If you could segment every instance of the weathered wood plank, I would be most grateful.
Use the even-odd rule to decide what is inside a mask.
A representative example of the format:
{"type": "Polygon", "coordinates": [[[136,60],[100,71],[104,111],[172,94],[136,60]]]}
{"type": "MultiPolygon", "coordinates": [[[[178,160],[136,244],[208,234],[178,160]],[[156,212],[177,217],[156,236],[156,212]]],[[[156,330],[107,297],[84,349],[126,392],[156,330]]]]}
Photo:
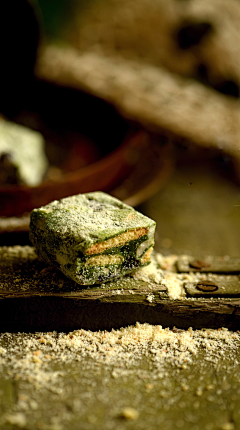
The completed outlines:
{"type": "MultiPolygon", "coordinates": [[[[226,289],[226,278],[229,285],[229,297],[225,298],[210,292],[210,297],[195,297],[183,296],[176,300],[172,300],[168,297],[166,284],[147,280],[138,279],[132,276],[127,276],[114,282],[83,288],[67,278],[59,271],[38,260],[31,247],[19,247],[0,247],[0,331],[50,331],[57,330],[66,331],[78,328],[97,330],[117,328],[138,322],[156,324],[168,327],[188,328],[190,326],[194,328],[216,328],[224,326],[234,330],[240,328],[240,298],[236,297],[236,282],[238,289],[239,280],[237,276],[227,276],[218,275],[214,279],[226,289]],[[234,294],[231,297],[231,287],[234,294]]],[[[197,292],[196,285],[187,283],[186,292],[193,295],[197,292]]]]}

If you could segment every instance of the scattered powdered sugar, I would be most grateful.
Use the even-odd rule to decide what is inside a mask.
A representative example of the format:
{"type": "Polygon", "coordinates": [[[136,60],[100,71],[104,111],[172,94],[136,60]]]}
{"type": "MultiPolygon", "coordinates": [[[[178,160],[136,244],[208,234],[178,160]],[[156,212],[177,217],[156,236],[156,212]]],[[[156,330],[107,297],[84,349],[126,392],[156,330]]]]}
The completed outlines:
{"type": "Polygon", "coordinates": [[[26,426],[27,422],[25,414],[18,412],[19,413],[11,414],[6,414],[5,417],[5,422],[12,425],[16,426],[19,428],[23,428],[26,426]]]}
{"type": "Polygon", "coordinates": [[[167,270],[164,274],[164,279],[162,279],[161,284],[167,288],[167,291],[169,298],[174,300],[186,297],[186,292],[184,286],[187,282],[198,282],[206,279],[206,275],[201,273],[196,272],[196,273],[179,273],[167,272],[167,270]]]}
{"type": "Polygon", "coordinates": [[[160,284],[163,278],[163,272],[161,268],[160,268],[155,256],[157,254],[153,253],[150,264],[140,269],[133,274],[133,278],[137,280],[141,280],[150,283],[160,284]]]}
{"type": "MultiPolygon", "coordinates": [[[[179,402],[182,393],[193,389],[197,397],[204,395],[202,381],[195,384],[190,375],[196,363],[202,372],[214,370],[214,374],[221,378],[222,372],[238,374],[240,337],[239,333],[222,328],[217,330],[197,330],[163,329],[160,325],[138,324],[117,330],[93,332],[81,329],[68,333],[44,333],[26,334],[22,333],[14,334],[6,333],[0,335],[0,345],[2,344],[0,356],[0,371],[2,379],[10,379],[13,386],[16,382],[22,389],[18,391],[17,401],[0,416],[0,425],[11,425],[17,428],[37,428],[45,430],[62,430],[68,427],[76,412],[80,420],[91,420],[96,395],[102,403],[106,395],[102,408],[109,400],[108,387],[117,387],[122,384],[128,385],[130,380],[139,388],[145,386],[145,392],[151,392],[155,386],[159,396],[164,399],[161,407],[171,408],[172,403],[179,402]],[[53,415],[51,406],[42,422],[41,398],[51,399],[51,405],[56,402],[58,406],[53,415]],[[96,393],[93,389],[100,378],[103,394],[96,393]],[[66,412],[63,406],[67,400],[71,406],[72,413],[66,412]],[[81,388],[76,391],[71,384],[81,384],[81,388]],[[186,380],[186,368],[189,376],[186,380]],[[71,390],[67,390],[69,382],[71,390]]],[[[126,420],[138,420],[139,414],[138,408],[132,408],[133,403],[126,403],[124,396],[115,404],[111,404],[111,417],[118,416],[126,420]]],[[[208,383],[204,389],[213,393],[215,397],[220,395],[222,387],[216,388],[216,378],[208,383]]]]}
{"type": "MultiPolygon", "coordinates": [[[[177,273],[176,267],[176,263],[179,257],[176,255],[171,255],[166,257],[159,253],[153,252],[150,265],[147,266],[137,271],[132,275],[134,280],[140,280],[148,283],[150,286],[154,284],[158,284],[163,286],[167,288],[167,294],[170,299],[174,300],[186,297],[186,292],[184,286],[185,282],[197,282],[206,278],[206,275],[198,272],[192,273],[177,273]]],[[[152,302],[152,300],[147,298],[147,301],[152,302]]]]}
{"type": "Polygon", "coordinates": [[[87,358],[91,360],[93,364],[102,363],[109,368],[112,377],[117,378],[132,372],[143,358],[151,357],[152,369],[152,375],[153,379],[162,378],[166,364],[178,368],[192,363],[194,357],[201,351],[205,352],[205,362],[211,362],[216,366],[223,353],[235,354],[240,344],[240,337],[238,332],[231,332],[224,328],[216,330],[210,329],[199,330],[164,329],[160,325],[142,324],[136,323],[136,325],[115,330],[94,332],[81,329],[68,333],[56,333],[14,334],[6,333],[0,335],[0,344],[4,345],[0,350],[0,372],[7,377],[28,381],[37,389],[44,388],[61,395],[61,390],[58,386],[59,379],[68,370],[62,367],[61,371],[53,370],[55,362],[61,364],[81,361],[87,358]]]}
{"type": "Polygon", "coordinates": [[[176,263],[178,259],[178,256],[173,254],[174,255],[164,256],[160,253],[156,253],[154,254],[157,262],[161,268],[163,270],[172,271],[176,271],[175,266],[176,263]]]}
{"type": "MultiPolygon", "coordinates": [[[[147,390],[151,390],[155,381],[160,381],[159,386],[163,387],[162,393],[165,403],[166,390],[169,390],[168,406],[171,406],[171,389],[164,386],[171,380],[167,376],[169,367],[174,370],[170,377],[177,380],[181,391],[189,390],[191,379],[187,380],[185,369],[190,374],[196,363],[204,370],[214,369],[214,373],[223,372],[227,373],[235,369],[238,373],[239,358],[240,334],[224,328],[195,330],[191,328],[187,330],[163,328],[159,325],[143,324],[137,323],[133,326],[95,332],[82,329],[77,329],[69,333],[50,332],[46,333],[0,333],[0,368],[1,378],[21,382],[24,387],[30,385],[34,393],[41,393],[45,397],[45,390],[50,390],[55,398],[64,398],[66,387],[65,380],[72,377],[71,372],[76,369],[76,378],[81,378],[84,373],[87,379],[89,374],[103,378],[107,383],[111,380],[117,383],[131,378],[145,380],[147,390]]],[[[166,285],[169,297],[173,299],[184,297],[184,283],[197,281],[207,276],[202,273],[176,273],[176,266],[177,256],[165,257],[154,253],[151,264],[131,275],[134,282],[131,286],[130,294],[137,294],[137,288],[133,289],[137,281],[144,281],[151,287],[147,293],[146,300],[150,303],[155,301],[154,285],[166,285]]],[[[19,394],[18,401],[11,409],[0,418],[0,423],[25,428],[31,411],[40,409],[37,401],[24,394],[19,394]]],[[[37,258],[30,247],[13,247],[10,255],[6,249],[2,249],[3,260],[9,259],[14,262],[16,258],[28,259],[31,267],[37,258]]],[[[138,411],[122,404],[121,416],[130,420],[138,419],[138,411]]],[[[112,294],[121,295],[124,287],[124,278],[115,281],[112,294]]],[[[62,430],[62,414],[58,421],[54,422],[45,427],[48,430],[62,430]]],[[[201,384],[196,389],[197,398],[204,393],[201,384]]],[[[75,404],[79,399],[74,398],[73,403],[73,409],[75,404]]],[[[19,281],[20,285],[22,280],[19,274],[19,281]]]]}
{"type": "Polygon", "coordinates": [[[174,273],[168,272],[170,273],[166,273],[164,278],[162,281],[162,285],[166,286],[169,298],[173,299],[177,299],[185,296],[185,291],[183,285],[185,281],[180,277],[174,273]]]}
{"type": "Polygon", "coordinates": [[[148,296],[147,294],[146,300],[150,303],[152,303],[153,302],[155,297],[154,294],[149,294],[148,296]]]}

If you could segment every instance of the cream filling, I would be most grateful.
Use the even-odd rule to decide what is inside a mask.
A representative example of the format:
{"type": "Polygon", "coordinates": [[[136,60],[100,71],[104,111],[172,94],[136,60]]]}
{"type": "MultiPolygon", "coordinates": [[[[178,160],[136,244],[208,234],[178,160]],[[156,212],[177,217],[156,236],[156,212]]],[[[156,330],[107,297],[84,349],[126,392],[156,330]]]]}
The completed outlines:
{"type": "Polygon", "coordinates": [[[87,255],[97,254],[101,253],[108,249],[124,245],[126,243],[132,240],[135,240],[142,236],[146,235],[148,233],[148,229],[146,228],[139,228],[134,230],[130,230],[119,235],[109,239],[103,242],[97,243],[93,245],[85,251],[87,255]]]}
{"type": "Polygon", "coordinates": [[[148,239],[150,240],[147,240],[141,243],[138,247],[136,251],[136,258],[139,258],[146,250],[146,249],[150,247],[151,244],[152,246],[152,240],[148,239]]]}
{"type": "Polygon", "coordinates": [[[113,264],[121,264],[124,258],[118,255],[97,255],[99,256],[92,257],[87,260],[85,264],[87,266],[101,266],[113,264]]]}
{"type": "Polygon", "coordinates": [[[154,225],[155,226],[151,226],[149,229],[148,236],[149,238],[153,238],[154,237],[155,229],[156,226],[154,225]]]}

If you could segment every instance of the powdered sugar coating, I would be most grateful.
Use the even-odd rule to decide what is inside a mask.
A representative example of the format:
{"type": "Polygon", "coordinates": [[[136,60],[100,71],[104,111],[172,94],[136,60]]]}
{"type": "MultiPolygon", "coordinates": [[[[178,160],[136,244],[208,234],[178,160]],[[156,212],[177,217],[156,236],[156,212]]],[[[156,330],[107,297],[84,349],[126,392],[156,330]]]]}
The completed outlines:
{"type": "Polygon", "coordinates": [[[81,194],[63,199],[59,201],[54,201],[47,205],[32,211],[30,225],[30,238],[36,249],[37,253],[42,260],[58,267],[67,276],[79,284],[88,285],[100,282],[104,282],[132,271],[147,264],[150,257],[147,253],[154,243],[155,222],[117,199],[102,192],[96,192],[85,194],[81,194]],[[89,256],[104,253],[121,255],[121,263],[112,265],[112,260],[96,267],[96,270],[91,266],[85,264],[89,256]],[[143,247],[142,252],[137,251],[142,242],[147,242],[149,246],[143,247]],[[146,254],[146,259],[141,258],[146,254]]]}

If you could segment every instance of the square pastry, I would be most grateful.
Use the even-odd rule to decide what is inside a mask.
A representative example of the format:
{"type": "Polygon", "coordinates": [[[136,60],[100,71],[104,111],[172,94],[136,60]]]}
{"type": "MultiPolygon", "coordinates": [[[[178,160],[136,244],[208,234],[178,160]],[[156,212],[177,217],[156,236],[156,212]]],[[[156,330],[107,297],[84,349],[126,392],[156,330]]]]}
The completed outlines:
{"type": "Polygon", "coordinates": [[[105,282],[129,273],[150,263],[150,257],[154,243],[155,222],[117,199],[103,192],[94,192],[85,194],[81,194],[54,201],[47,205],[33,210],[31,214],[30,229],[30,239],[33,244],[40,259],[59,268],[65,275],[81,285],[90,285],[105,282]]]}

